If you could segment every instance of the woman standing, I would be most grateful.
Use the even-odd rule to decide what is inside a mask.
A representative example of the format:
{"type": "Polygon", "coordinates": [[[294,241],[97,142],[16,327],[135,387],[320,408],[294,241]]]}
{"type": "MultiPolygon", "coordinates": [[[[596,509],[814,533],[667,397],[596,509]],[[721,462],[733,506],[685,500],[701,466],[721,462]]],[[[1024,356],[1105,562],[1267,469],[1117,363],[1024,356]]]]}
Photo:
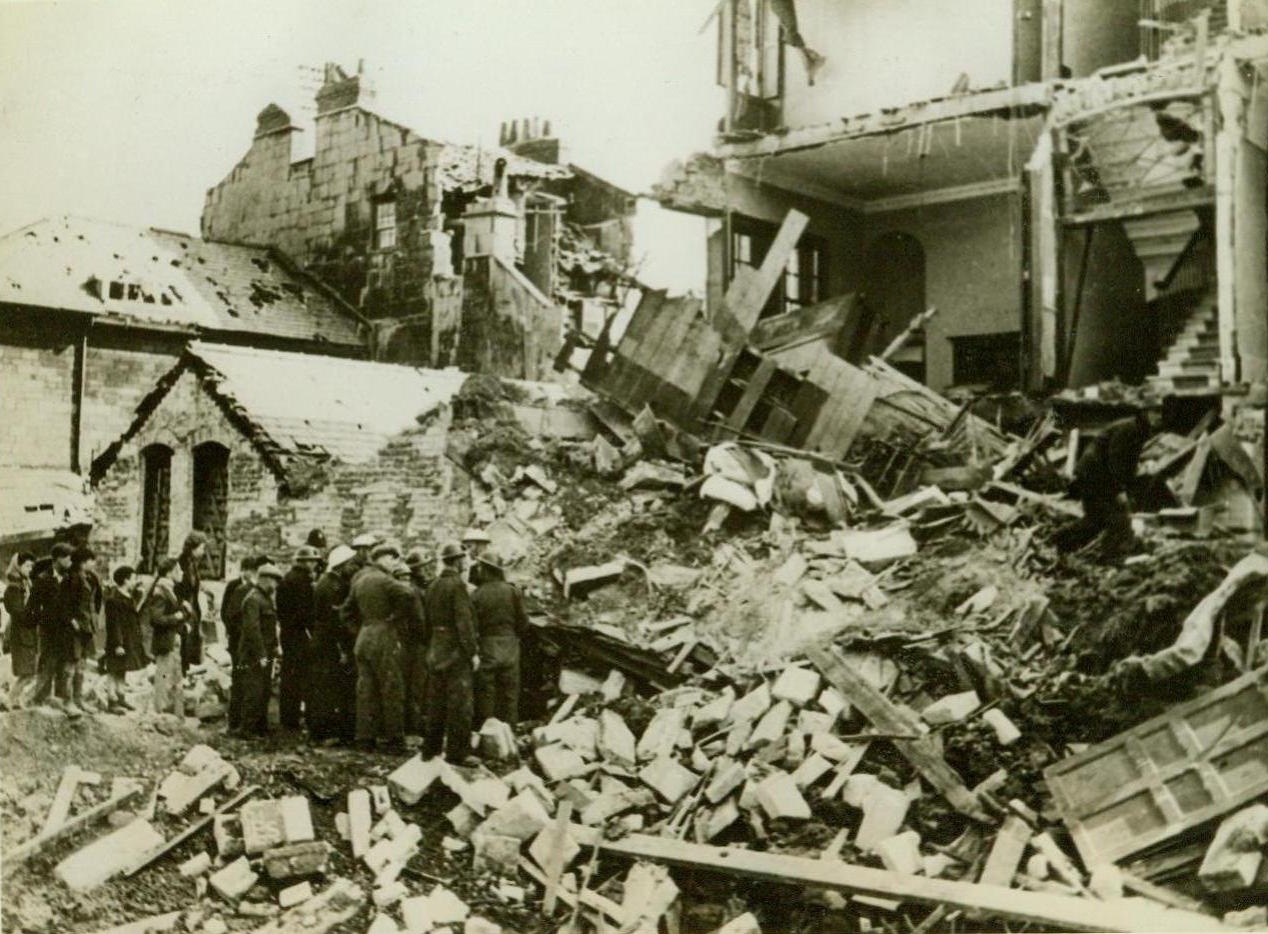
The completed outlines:
{"type": "Polygon", "coordinates": [[[10,561],[6,575],[6,587],[3,598],[4,607],[9,617],[8,645],[11,655],[13,679],[10,696],[10,707],[21,707],[24,693],[33,682],[36,671],[39,643],[38,621],[28,608],[31,591],[31,578],[35,560],[34,556],[26,552],[18,552],[10,561]]]}
{"type": "Polygon", "coordinates": [[[206,554],[206,535],[195,529],[186,537],[179,558],[181,577],[177,578],[176,595],[189,606],[192,614],[189,625],[181,643],[181,664],[182,672],[192,665],[201,663],[203,647],[201,593],[201,582],[202,564],[206,554]]]}
{"type": "Polygon", "coordinates": [[[178,598],[176,589],[182,579],[181,565],[176,558],[165,558],[159,563],[156,578],[146,598],[143,611],[153,631],[152,653],[155,665],[153,701],[154,712],[184,716],[182,683],[182,637],[189,628],[193,613],[189,605],[178,598]]]}
{"type": "Polygon", "coordinates": [[[110,712],[120,712],[135,709],[124,697],[127,672],[142,670],[149,662],[142,643],[140,619],[137,603],[138,595],[134,586],[134,569],[124,564],[113,572],[113,586],[108,589],[105,599],[106,637],[106,666],[110,681],[110,712]]]}

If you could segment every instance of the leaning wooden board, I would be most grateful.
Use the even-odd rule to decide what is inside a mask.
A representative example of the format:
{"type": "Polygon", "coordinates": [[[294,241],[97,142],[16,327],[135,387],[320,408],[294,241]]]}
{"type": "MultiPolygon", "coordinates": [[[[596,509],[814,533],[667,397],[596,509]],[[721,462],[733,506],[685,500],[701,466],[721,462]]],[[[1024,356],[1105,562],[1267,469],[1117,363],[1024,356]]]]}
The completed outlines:
{"type": "Polygon", "coordinates": [[[1116,862],[1240,807],[1268,790],[1268,668],[1257,670],[1046,769],[1045,779],[1086,865],[1116,862]]]}
{"type": "MultiPolygon", "coordinates": [[[[851,668],[834,649],[811,646],[805,650],[806,656],[832,685],[879,730],[901,736],[918,734],[921,726],[914,718],[897,707],[868,681],[851,668]]],[[[961,778],[943,759],[932,738],[922,736],[918,739],[895,739],[894,745],[925,779],[938,790],[957,811],[984,823],[995,823],[975,794],[965,786],[961,778]]]]}
{"type": "Polygon", "coordinates": [[[572,825],[571,834],[582,846],[594,846],[615,855],[775,881],[798,886],[809,886],[896,900],[945,905],[1009,919],[1031,922],[1064,931],[1131,932],[1187,932],[1229,930],[1214,916],[1162,907],[1141,898],[1128,898],[1109,901],[1010,889],[1000,886],[926,878],[832,860],[709,846],[642,834],[632,834],[616,840],[605,840],[597,828],[572,825]]]}

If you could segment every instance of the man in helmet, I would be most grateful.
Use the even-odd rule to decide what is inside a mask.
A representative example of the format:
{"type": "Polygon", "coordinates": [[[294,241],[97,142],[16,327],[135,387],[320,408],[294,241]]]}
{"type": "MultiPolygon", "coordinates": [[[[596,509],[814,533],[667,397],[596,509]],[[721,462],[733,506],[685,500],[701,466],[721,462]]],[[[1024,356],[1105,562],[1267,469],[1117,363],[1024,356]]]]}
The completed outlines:
{"type": "Polygon", "coordinates": [[[406,735],[417,738],[422,735],[426,675],[425,654],[427,650],[424,603],[428,582],[427,575],[433,560],[421,550],[416,548],[407,555],[404,563],[407,574],[405,579],[411,587],[414,596],[416,626],[404,635],[403,641],[406,696],[406,735]]]}
{"type": "Polygon", "coordinates": [[[470,757],[474,696],[473,676],[479,662],[471,600],[461,574],[466,554],[461,544],[454,542],[445,545],[441,552],[442,572],[428,587],[424,603],[424,616],[428,634],[426,662],[426,697],[424,705],[423,757],[430,759],[442,754],[452,763],[465,763],[470,757]]]}
{"type": "Polygon", "coordinates": [[[484,530],[474,527],[470,527],[463,533],[462,544],[466,552],[468,565],[468,583],[472,587],[478,586],[480,582],[479,578],[482,571],[482,567],[479,562],[480,557],[491,547],[491,538],[484,530]]]}
{"type": "Polygon", "coordinates": [[[279,716],[282,728],[295,730],[299,729],[306,690],[309,643],[313,626],[315,570],[322,556],[315,547],[305,544],[297,549],[291,567],[278,585],[276,596],[276,605],[280,636],[281,660],[279,695],[279,716]]]}
{"type": "Polygon", "coordinates": [[[520,686],[520,641],[529,626],[521,595],[516,587],[505,580],[505,570],[501,558],[493,551],[485,550],[479,560],[481,566],[480,583],[472,597],[481,666],[475,676],[475,692],[477,723],[493,717],[515,727],[518,721],[518,705],[520,686]]]}
{"type": "Polygon", "coordinates": [[[402,657],[401,634],[412,626],[415,609],[413,594],[408,584],[396,579],[395,572],[400,564],[400,551],[393,543],[380,543],[371,551],[372,565],[357,572],[352,582],[346,616],[359,628],[354,649],[357,671],[356,704],[356,743],[363,748],[379,747],[383,752],[396,753],[404,751],[405,690],[402,657]]]}
{"type": "Polygon", "coordinates": [[[327,570],[318,578],[313,591],[313,632],[309,647],[310,667],[310,686],[305,717],[311,740],[323,744],[352,743],[355,737],[356,692],[355,631],[344,625],[339,608],[348,598],[355,551],[349,546],[341,544],[332,549],[327,559],[327,570]]]}

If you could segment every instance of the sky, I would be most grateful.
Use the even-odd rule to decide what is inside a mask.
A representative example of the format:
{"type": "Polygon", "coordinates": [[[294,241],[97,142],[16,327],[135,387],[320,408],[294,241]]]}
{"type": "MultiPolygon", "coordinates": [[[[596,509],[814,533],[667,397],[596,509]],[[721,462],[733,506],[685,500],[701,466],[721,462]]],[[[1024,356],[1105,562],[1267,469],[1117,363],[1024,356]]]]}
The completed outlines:
{"type": "MultiPolygon", "coordinates": [[[[197,233],[204,192],[227,174],[249,146],[256,115],[268,102],[279,102],[301,125],[312,120],[312,99],[323,62],[334,61],[353,71],[362,60],[382,112],[432,139],[495,145],[501,120],[536,116],[551,120],[570,160],[637,192],[647,191],[669,161],[708,147],[722,104],[713,79],[713,31],[702,27],[716,0],[155,0],[0,0],[0,233],[48,216],[70,214],[197,233]]],[[[640,245],[653,286],[694,287],[704,265],[702,220],[664,213],[643,202],[640,245]]]]}

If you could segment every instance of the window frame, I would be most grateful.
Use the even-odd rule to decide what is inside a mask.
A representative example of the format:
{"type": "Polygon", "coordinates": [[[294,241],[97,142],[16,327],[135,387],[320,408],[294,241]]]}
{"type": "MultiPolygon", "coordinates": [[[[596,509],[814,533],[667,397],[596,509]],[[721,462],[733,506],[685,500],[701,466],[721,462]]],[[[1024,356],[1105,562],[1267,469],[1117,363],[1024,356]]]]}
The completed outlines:
{"type": "Polygon", "coordinates": [[[389,251],[397,249],[399,222],[396,197],[375,200],[372,204],[372,239],[373,249],[377,251],[389,251]],[[385,218],[391,222],[385,224],[385,218]]]}

